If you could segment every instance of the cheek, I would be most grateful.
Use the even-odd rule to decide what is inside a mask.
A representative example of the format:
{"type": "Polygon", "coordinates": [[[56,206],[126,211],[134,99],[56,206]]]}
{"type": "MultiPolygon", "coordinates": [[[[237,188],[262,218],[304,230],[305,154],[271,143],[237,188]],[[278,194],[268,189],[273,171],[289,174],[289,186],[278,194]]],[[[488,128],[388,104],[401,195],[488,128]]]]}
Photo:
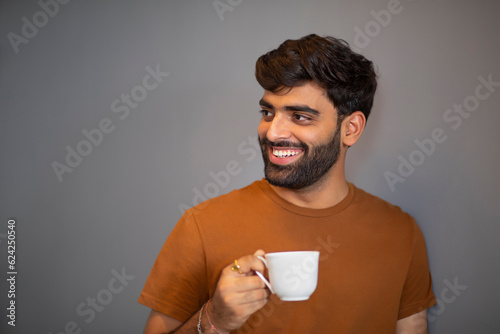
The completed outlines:
{"type": "Polygon", "coordinates": [[[324,144],[327,140],[328,142],[329,135],[327,135],[323,132],[319,131],[316,129],[313,131],[308,131],[313,129],[304,129],[304,131],[297,131],[295,132],[295,136],[299,141],[304,143],[308,145],[309,146],[316,146],[322,144],[324,144]]]}
{"type": "Polygon", "coordinates": [[[335,124],[327,124],[329,125],[320,126],[316,127],[310,131],[305,131],[301,133],[300,139],[308,142],[314,145],[324,144],[330,141],[333,137],[335,133],[336,129],[335,124]]]}
{"type": "Polygon", "coordinates": [[[266,135],[269,128],[269,123],[262,121],[261,121],[259,125],[257,130],[258,132],[259,137],[264,138],[266,135]]]}

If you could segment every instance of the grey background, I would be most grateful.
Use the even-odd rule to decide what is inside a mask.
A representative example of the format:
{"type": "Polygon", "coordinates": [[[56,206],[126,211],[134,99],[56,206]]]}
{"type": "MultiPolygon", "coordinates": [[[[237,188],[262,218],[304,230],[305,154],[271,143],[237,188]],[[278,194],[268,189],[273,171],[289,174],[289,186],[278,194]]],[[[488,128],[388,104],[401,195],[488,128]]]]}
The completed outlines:
{"type": "Polygon", "coordinates": [[[0,333],[60,333],[73,320],[83,333],[141,333],[149,310],[136,302],[160,248],[181,214],[179,207],[192,206],[197,191],[218,195],[243,186],[263,176],[261,159],[247,137],[255,139],[261,90],[253,76],[255,59],[287,39],[314,33],[343,38],[376,63],[381,80],[373,112],[361,141],[348,153],[348,179],[360,187],[401,207],[415,217],[426,239],[435,293],[442,305],[431,310],[430,333],[500,333],[498,280],[500,255],[498,196],[500,94],[498,86],[456,129],[442,118],[447,110],[475,93],[479,76],[500,82],[499,62],[500,1],[451,1],[401,0],[397,14],[391,14],[390,22],[377,23],[371,11],[387,10],[390,1],[284,1],[220,0],[231,7],[219,17],[212,1],[69,1],[44,23],[39,13],[39,32],[15,51],[7,34],[22,34],[23,16],[31,22],[41,9],[36,1],[0,1],[0,215],[1,311],[0,333]],[[81,131],[95,129],[107,117],[115,127],[60,183],[51,164],[55,161],[65,164],[67,144],[74,149],[85,138],[81,131]],[[15,329],[7,325],[6,310],[8,300],[6,287],[7,219],[15,217],[17,228],[17,316],[15,329]],[[407,160],[418,147],[414,141],[430,138],[434,128],[441,128],[447,137],[406,179],[391,189],[383,173],[398,173],[399,155],[407,160]],[[154,69],[158,64],[161,71],[170,73],[123,121],[111,109],[112,102],[141,84],[149,66],[154,69]],[[240,173],[231,176],[229,185],[213,187],[210,172],[219,173],[232,159],[238,163],[240,173]],[[119,293],[106,293],[114,270],[134,276],[119,293]],[[91,319],[76,312],[79,305],[88,312],[87,299],[99,296],[108,303],[91,319]],[[356,35],[368,28],[370,32],[369,43],[356,35]],[[454,292],[446,286],[455,282],[462,287],[454,292]]]}

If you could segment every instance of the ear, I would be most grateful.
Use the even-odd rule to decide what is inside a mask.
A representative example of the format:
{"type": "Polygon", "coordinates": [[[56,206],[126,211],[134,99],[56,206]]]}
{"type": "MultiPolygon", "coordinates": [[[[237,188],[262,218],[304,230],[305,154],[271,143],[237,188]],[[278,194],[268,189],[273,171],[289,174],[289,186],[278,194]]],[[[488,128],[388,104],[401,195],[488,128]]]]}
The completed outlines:
{"type": "Polygon", "coordinates": [[[342,138],[343,144],[349,147],[353,145],[357,142],[361,135],[365,127],[366,123],[366,118],[364,114],[360,111],[355,111],[350,115],[345,118],[342,123],[342,138]]]}

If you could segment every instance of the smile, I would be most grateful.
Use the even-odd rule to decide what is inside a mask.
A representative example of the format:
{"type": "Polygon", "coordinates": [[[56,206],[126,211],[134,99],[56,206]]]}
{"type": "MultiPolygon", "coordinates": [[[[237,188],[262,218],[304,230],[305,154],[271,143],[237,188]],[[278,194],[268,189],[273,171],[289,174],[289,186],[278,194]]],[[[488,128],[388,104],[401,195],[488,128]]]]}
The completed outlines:
{"type": "Polygon", "coordinates": [[[301,153],[303,151],[301,150],[290,149],[286,150],[276,148],[272,148],[272,154],[276,157],[280,158],[284,158],[292,156],[294,156],[301,153]]]}
{"type": "Polygon", "coordinates": [[[270,147],[269,152],[269,156],[270,162],[279,165],[287,165],[291,163],[300,157],[304,150],[302,149],[283,147],[270,147]]]}

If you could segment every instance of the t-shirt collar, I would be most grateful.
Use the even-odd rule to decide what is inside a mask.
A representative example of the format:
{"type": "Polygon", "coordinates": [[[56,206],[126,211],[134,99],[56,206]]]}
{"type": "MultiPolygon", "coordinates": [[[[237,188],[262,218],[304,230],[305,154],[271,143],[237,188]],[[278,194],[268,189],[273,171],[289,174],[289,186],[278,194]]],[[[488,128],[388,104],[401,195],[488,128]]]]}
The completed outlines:
{"type": "Polygon", "coordinates": [[[270,185],[267,180],[263,178],[258,184],[262,190],[267,196],[271,200],[281,207],[286,210],[300,215],[312,217],[322,217],[329,216],[337,214],[342,211],[350,205],[355,196],[355,192],[356,188],[352,183],[348,183],[349,191],[346,197],[342,201],[331,207],[320,209],[315,209],[307,208],[299,206],[287,201],[277,194],[270,185]]]}

